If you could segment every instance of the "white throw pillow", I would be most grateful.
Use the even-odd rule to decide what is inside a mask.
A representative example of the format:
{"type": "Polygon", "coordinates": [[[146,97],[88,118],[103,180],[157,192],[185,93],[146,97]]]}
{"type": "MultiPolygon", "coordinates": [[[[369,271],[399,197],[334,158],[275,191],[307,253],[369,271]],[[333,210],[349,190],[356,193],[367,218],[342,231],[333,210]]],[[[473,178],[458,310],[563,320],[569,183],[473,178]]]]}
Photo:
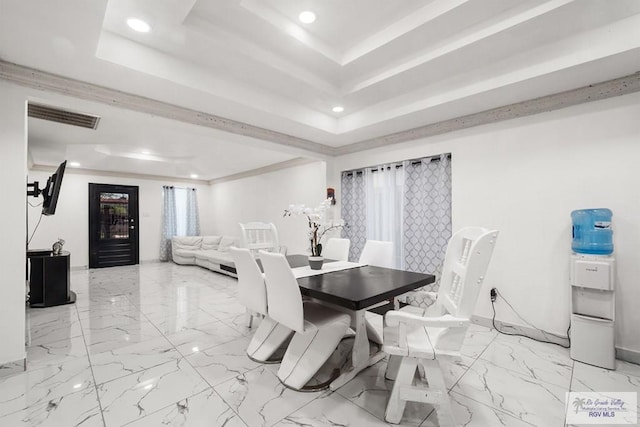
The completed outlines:
{"type": "Polygon", "coordinates": [[[236,237],[224,236],[221,240],[218,250],[222,252],[227,252],[231,246],[235,245],[236,243],[236,237]]]}
{"type": "Polygon", "coordinates": [[[222,239],[222,237],[220,236],[204,236],[203,238],[202,245],[202,249],[205,250],[217,250],[219,246],[222,239]]]}

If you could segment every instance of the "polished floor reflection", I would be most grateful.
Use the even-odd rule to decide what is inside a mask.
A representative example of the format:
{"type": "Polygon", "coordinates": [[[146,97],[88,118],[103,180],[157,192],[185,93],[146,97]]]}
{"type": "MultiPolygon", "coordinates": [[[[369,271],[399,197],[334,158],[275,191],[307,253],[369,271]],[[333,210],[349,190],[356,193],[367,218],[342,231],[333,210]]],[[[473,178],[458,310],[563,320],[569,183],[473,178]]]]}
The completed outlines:
{"type": "MultiPolygon", "coordinates": [[[[235,279],[192,266],[181,266],[167,263],[74,272],[71,287],[77,294],[77,303],[73,305],[27,310],[28,371],[0,379],[0,426],[263,426],[384,426],[384,411],[392,383],[383,378],[386,360],[374,365],[335,392],[299,393],[284,387],[275,376],[279,365],[262,365],[249,360],[244,353],[251,331],[244,327],[244,308],[237,303],[235,279]]],[[[615,372],[573,362],[565,349],[520,338],[503,336],[485,328],[474,326],[469,331],[461,362],[446,364],[445,379],[450,390],[456,422],[465,426],[564,426],[564,392],[569,391],[640,391],[640,366],[621,362],[615,372]]],[[[409,403],[401,425],[416,426],[438,426],[437,416],[428,405],[409,403]]]]}

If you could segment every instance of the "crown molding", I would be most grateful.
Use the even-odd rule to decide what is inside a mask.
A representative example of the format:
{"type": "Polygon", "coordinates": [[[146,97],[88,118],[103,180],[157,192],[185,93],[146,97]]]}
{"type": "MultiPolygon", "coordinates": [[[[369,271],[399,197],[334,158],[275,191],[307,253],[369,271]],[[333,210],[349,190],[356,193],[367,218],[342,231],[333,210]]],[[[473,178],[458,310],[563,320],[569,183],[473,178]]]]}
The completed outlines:
{"type": "MultiPolygon", "coordinates": [[[[85,175],[111,177],[151,180],[162,181],[170,183],[175,182],[186,183],[196,185],[208,185],[210,181],[206,180],[181,178],[169,176],[146,174],[140,174],[124,172],[119,172],[91,169],[66,167],[65,174],[85,175]]],[[[27,169],[30,171],[38,171],[52,173],[56,171],[57,166],[34,164],[27,169]]]]}
{"type": "Polygon", "coordinates": [[[316,159],[299,158],[301,157],[293,159],[254,169],[239,173],[226,176],[208,181],[210,185],[256,176],[280,170],[312,163],[320,161],[316,159]]]}
{"type": "Polygon", "coordinates": [[[567,91],[549,95],[467,115],[379,137],[372,138],[336,148],[334,155],[338,156],[430,137],[473,127],[551,111],[581,104],[633,93],[640,91],[640,71],[633,74],[567,91]]]}
{"type": "Polygon", "coordinates": [[[333,148],[316,142],[215,115],[140,96],[58,75],[0,60],[0,78],[31,88],[58,93],[64,95],[144,113],[236,134],[308,151],[314,153],[325,155],[333,155],[333,148]]]}
{"type": "MultiPolygon", "coordinates": [[[[640,72],[614,79],[566,91],[438,122],[337,147],[330,146],[241,122],[163,102],[68,78],[0,60],[0,78],[35,89],[53,92],[175,120],[254,138],[304,150],[325,156],[339,156],[425,138],[492,123],[556,110],[585,103],[633,93],[640,91],[640,72]]],[[[214,183],[251,176],[271,171],[271,167],[281,168],[274,165],[204,182],[214,183]]],[[[304,159],[309,163],[317,160],[304,159]]],[[[146,175],[130,174],[138,177],[146,175]]]]}

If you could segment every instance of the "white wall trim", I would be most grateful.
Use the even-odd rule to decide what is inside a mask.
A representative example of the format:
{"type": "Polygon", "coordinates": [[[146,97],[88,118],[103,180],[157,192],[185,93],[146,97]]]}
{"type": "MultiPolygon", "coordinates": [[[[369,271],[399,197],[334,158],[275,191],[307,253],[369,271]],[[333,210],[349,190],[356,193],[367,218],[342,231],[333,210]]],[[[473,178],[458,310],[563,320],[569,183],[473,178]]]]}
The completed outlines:
{"type": "Polygon", "coordinates": [[[295,158],[290,160],[247,171],[208,181],[209,184],[212,185],[230,181],[237,180],[249,177],[256,176],[280,170],[312,163],[320,161],[316,159],[299,158],[295,158]]]}
{"type": "Polygon", "coordinates": [[[620,347],[616,347],[616,358],[624,361],[640,365],[640,351],[632,350],[620,347]]]}
{"type": "Polygon", "coordinates": [[[567,91],[528,100],[488,110],[427,125],[379,137],[373,138],[336,148],[333,155],[343,155],[357,152],[434,136],[473,127],[551,111],[589,102],[596,101],[640,91],[640,71],[634,74],[603,82],[597,83],[567,91]]]}
{"type": "MultiPolygon", "coordinates": [[[[206,180],[190,179],[167,176],[144,174],[140,174],[124,172],[118,172],[89,169],[67,167],[65,170],[65,174],[70,174],[100,176],[139,179],[160,181],[179,182],[196,185],[206,185],[210,182],[206,180]]],[[[57,166],[40,165],[36,164],[28,168],[30,170],[35,171],[50,172],[52,173],[56,171],[57,166]]]]}
{"type": "MultiPolygon", "coordinates": [[[[267,141],[328,156],[338,156],[424,138],[482,125],[545,112],[640,91],[640,72],[615,79],[597,83],[567,91],[545,96],[423,126],[361,141],[339,147],[333,147],[305,139],[199,111],[57,75],[0,60],[0,78],[28,87],[52,92],[162,117],[267,141]]],[[[237,179],[245,173],[251,176],[261,173],[263,167],[249,171],[229,176],[228,179],[237,179]]],[[[227,177],[212,180],[212,182],[223,182],[227,177]]]]}
{"type": "Polygon", "coordinates": [[[0,78],[28,87],[74,97],[140,112],[152,114],[157,116],[246,136],[261,140],[301,149],[316,153],[327,155],[332,154],[332,148],[312,141],[204,112],[191,109],[89,83],[0,60],[0,78]]]}

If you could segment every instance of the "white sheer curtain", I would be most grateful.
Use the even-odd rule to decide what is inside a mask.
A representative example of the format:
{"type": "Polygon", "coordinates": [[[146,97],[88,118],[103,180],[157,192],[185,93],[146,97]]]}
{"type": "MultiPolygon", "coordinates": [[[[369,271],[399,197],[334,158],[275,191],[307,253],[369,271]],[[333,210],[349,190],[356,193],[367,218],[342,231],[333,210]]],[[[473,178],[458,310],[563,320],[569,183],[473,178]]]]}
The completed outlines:
{"type": "Polygon", "coordinates": [[[403,235],[402,231],[403,217],[403,207],[404,171],[401,164],[392,164],[365,169],[366,193],[366,227],[367,239],[372,240],[392,241],[394,245],[396,268],[403,268],[403,235]]]}

